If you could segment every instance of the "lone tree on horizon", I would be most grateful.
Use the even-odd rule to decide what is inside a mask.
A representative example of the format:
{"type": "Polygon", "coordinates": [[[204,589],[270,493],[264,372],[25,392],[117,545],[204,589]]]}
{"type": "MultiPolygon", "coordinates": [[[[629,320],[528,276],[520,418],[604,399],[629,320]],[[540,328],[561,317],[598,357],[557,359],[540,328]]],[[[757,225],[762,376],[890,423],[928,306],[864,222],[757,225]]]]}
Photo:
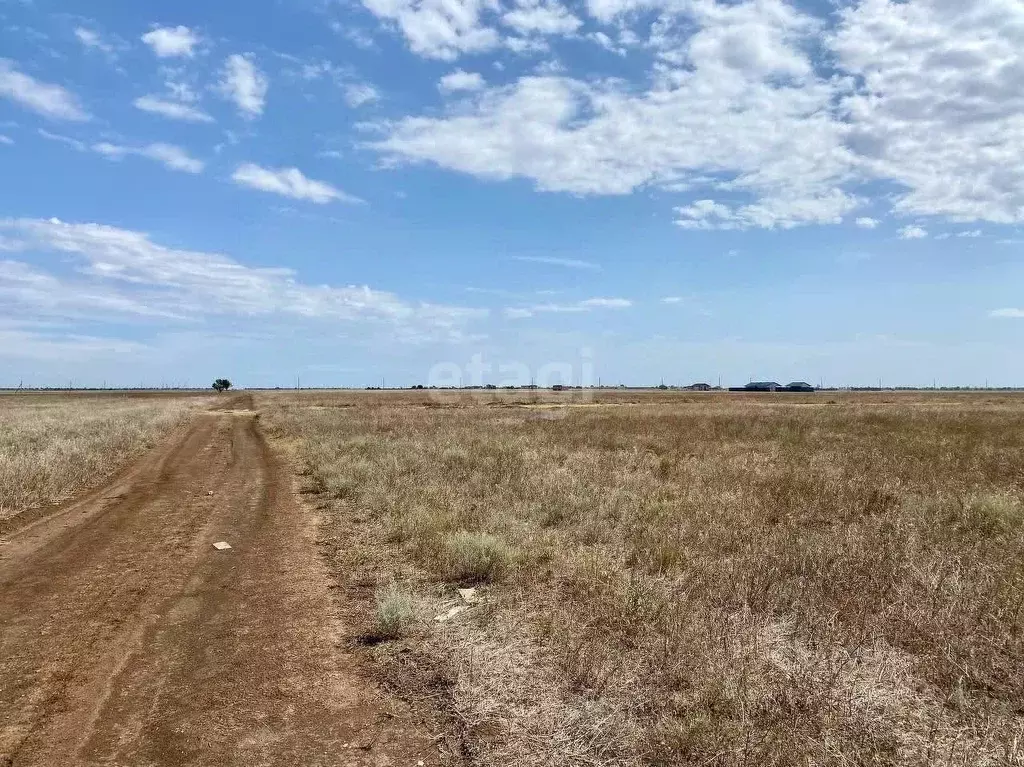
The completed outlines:
{"type": "Polygon", "coordinates": [[[212,388],[218,392],[222,392],[228,389],[232,386],[231,382],[227,379],[219,378],[221,379],[216,379],[212,385],[212,388]]]}

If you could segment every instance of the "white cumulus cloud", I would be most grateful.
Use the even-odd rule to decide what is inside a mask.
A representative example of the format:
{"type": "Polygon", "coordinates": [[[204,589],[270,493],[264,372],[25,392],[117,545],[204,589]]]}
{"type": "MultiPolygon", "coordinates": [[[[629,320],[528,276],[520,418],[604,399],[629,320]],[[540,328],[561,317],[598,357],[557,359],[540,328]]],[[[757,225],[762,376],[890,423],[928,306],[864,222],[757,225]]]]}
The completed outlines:
{"type": "Polygon", "coordinates": [[[63,144],[81,152],[87,151],[89,148],[85,143],[77,139],[60,134],[54,133],[44,129],[40,128],[37,133],[42,137],[48,140],[63,144]]]}
{"type": "Polygon", "coordinates": [[[860,217],[856,219],[855,223],[858,227],[866,229],[874,229],[878,227],[880,223],[878,220],[870,217],[860,217]]]}
{"type": "Polygon", "coordinates": [[[342,91],[345,102],[352,108],[357,108],[364,105],[376,102],[380,99],[380,95],[376,88],[372,85],[367,83],[351,83],[344,85],[342,91]]]}
{"type": "Polygon", "coordinates": [[[232,180],[239,185],[296,199],[309,201],[318,204],[326,204],[334,201],[349,202],[361,202],[358,198],[352,196],[325,182],[309,179],[296,168],[265,168],[252,163],[246,163],[238,167],[232,175],[232,180]]]}
{"type": "Polygon", "coordinates": [[[107,142],[100,142],[92,146],[92,150],[111,159],[118,159],[128,156],[140,156],[160,163],[172,170],[196,174],[201,173],[205,166],[203,162],[190,156],[185,150],[177,146],[160,142],[138,147],[133,147],[118,145],[107,142]]]}
{"type": "Polygon", "coordinates": [[[362,0],[364,6],[379,18],[396,23],[404,35],[412,51],[424,57],[453,61],[460,54],[486,51],[497,47],[501,38],[494,28],[483,24],[482,16],[491,5],[490,0],[362,0]]]}
{"type": "Polygon", "coordinates": [[[1024,219],[1024,169],[1018,161],[1024,146],[1021,117],[1024,112],[1024,93],[1018,86],[1024,74],[1024,5],[1000,0],[916,0],[912,2],[869,0],[841,9],[839,27],[825,38],[843,72],[862,78],[864,85],[844,98],[840,116],[850,122],[844,144],[854,151],[861,173],[894,182],[905,189],[893,206],[898,213],[944,216],[957,221],[985,220],[1006,223],[1024,219]]]}
{"type": "Polygon", "coordinates": [[[684,229],[701,230],[743,230],[755,227],[771,229],[778,228],[787,229],[806,224],[836,224],[841,222],[843,215],[854,209],[858,203],[856,199],[838,190],[831,190],[818,197],[790,198],[784,195],[757,203],[734,208],[710,199],[698,200],[690,205],[676,208],[676,225],[684,229]]]}
{"type": "Polygon", "coordinates": [[[90,118],[80,105],[76,96],[62,86],[40,81],[16,69],[14,63],[7,59],[0,58],[0,97],[6,98],[47,118],[74,121],[84,121],[90,118]]]}
{"type": "Polygon", "coordinates": [[[518,7],[502,15],[502,22],[522,34],[535,33],[545,35],[567,35],[573,33],[582,25],[582,21],[571,13],[563,6],[556,2],[520,2],[518,7]]]}
{"type": "Polygon", "coordinates": [[[853,176],[852,157],[841,141],[844,128],[829,115],[835,92],[832,84],[814,79],[805,45],[819,27],[814,21],[771,0],[708,11],[713,3],[687,4],[683,21],[699,30],[680,42],[664,30],[658,48],[687,52],[677,64],[663,63],[647,91],[616,79],[586,81],[565,75],[523,76],[513,83],[486,88],[471,109],[453,105],[449,115],[405,118],[389,125],[387,135],[373,145],[392,162],[426,162],[496,180],[518,177],[532,178],[540,190],[586,194],[627,194],[645,186],[704,186],[729,190],[729,197],[737,201],[692,218],[683,205],[681,226],[743,228],[754,226],[786,227],[810,223],[834,223],[860,204],[856,194],[842,185],[853,176]],[[738,44],[747,39],[758,41],[754,51],[738,44]]]}
{"type": "MultiPolygon", "coordinates": [[[[576,194],[629,194],[648,186],[690,195],[678,202],[677,223],[686,228],[737,229],[837,223],[855,215],[866,203],[889,204],[891,214],[961,222],[1024,223],[1024,127],[1024,55],[1024,4],[1002,0],[861,0],[839,3],[836,13],[782,0],[587,0],[588,38],[623,56],[637,55],[633,75],[618,69],[604,77],[589,67],[560,72],[538,71],[491,85],[467,80],[478,94],[470,104],[458,101],[384,124],[382,136],[370,143],[390,164],[425,163],[495,181],[525,177],[540,190],[576,194]]],[[[397,23],[414,53],[448,60],[501,45],[528,55],[556,44],[552,36],[576,36],[579,6],[569,9],[551,0],[451,0],[363,0],[380,18],[397,23]],[[502,40],[496,28],[517,33],[502,40]]],[[[877,219],[862,215],[853,222],[866,229],[877,219]]]]}
{"type": "Polygon", "coordinates": [[[900,229],[898,233],[899,238],[907,240],[916,239],[923,239],[928,236],[928,232],[920,226],[913,225],[909,225],[900,229]]]}
{"type": "Polygon", "coordinates": [[[409,302],[392,293],[358,285],[338,286],[306,284],[289,268],[252,268],[224,254],[169,248],[153,241],[148,234],[95,223],[69,223],[54,219],[7,219],[0,219],[0,237],[11,236],[23,251],[60,253],[80,263],[73,282],[19,262],[0,260],[0,297],[20,313],[62,318],[130,316],[191,321],[204,316],[258,317],[381,323],[406,341],[462,338],[462,327],[487,315],[487,311],[472,308],[409,302]]]}
{"type": "Polygon", "coordinates": [[[100,34],[93,30],[83,27],[77,27],[74,31],[75,36],[84,47],[88,49],[98,50],[109,56],[113,56],[115,52],[114,46],[104,41],[100,34]]]}
{"type": "Polygon", "coordinates": [[[233,54],[226,60],[218,87],[219,92],[234,103],[244,116],[251,119],[259,116],[263,113],[268,89],[268,79],[257,67],[251,54],[233,54]]]}
{"type": "Polygon", "coordinates": [[[624,309],[633,306],[632,301],[622,298],[613,298],[595,297],[571,303],[549,303],[507,308],[503,312],[508,319],[523,319],[546,313],[562,314],[567,313],[581,313],[604,309],[624,309]]]}
{"type": "Polygon", "coordinates": [[[104,141],[90,144],[75,138],[40,129],[38,134],[48,140],[63,144],[79,152],[93,152],[111,160],[119,160],[129,156],[139,156],[158,162],[172,170],[197,174],[202,172],[205,166],[203,162],[190,156],[186,150],[174,145],[158,142],[140,146],[127,146],[104,141]]]}
{"type": "Polygon", "coordinates": [[[195,49],[201,41],[199,36],[188,27],[179,25],[175,27],[156,27],[142,36],[141,40],[151,48],[157,57],[164,58],[185,57],[190,58],[194,56],[195,49]]]}
{"type": "Polygon", "coordinates": [[[443,93],[451,93],[461,91],[477,91],[483,88],[486,84],[484,78],[479,73],[473,72],[467,72],[460,69],[443,76],[438,83],[438,89],[443,93]]]}
{"type": "Polygon", "coordinates": [[[133,103],[136,108],[143,111],[170,119],[188,122],[200,122],[209,123],[214,121],[210,115],[191,104],[177,101],[173,101],[150,95],[146,95],[136,99],[133,103]]]}

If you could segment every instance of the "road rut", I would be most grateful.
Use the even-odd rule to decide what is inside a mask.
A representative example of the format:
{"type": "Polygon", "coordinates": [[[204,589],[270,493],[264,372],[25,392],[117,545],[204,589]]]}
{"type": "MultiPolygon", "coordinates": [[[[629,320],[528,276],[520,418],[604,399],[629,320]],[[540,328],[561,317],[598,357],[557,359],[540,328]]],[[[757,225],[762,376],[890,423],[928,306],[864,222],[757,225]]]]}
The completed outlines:
{"type": "Polygon", "coordinates": [[[222,411],[199,414],[187,426],[99,490],[0,537],[0,765],[374,765],[436,763],[436,750],[402,705],[383,696],[368,680],[358,657],[345,649],[327,574],[316,550],[317,520],[295,499],[289,473],[268,448],[248,394],[226,399],[222,411]],[[226,539],[233,549],[218,552],[211,544],[226,539]]]}

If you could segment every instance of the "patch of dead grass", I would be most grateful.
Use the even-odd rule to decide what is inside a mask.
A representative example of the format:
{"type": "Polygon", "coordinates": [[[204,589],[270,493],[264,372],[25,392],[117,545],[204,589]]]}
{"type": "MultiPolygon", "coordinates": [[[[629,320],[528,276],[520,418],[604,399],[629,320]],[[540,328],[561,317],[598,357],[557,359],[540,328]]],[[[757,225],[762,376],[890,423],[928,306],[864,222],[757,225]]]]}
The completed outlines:
{"type": "Polygon", "coordinates": [[[1021,533],[1024,398],[1007,395],[830,395],[836,406],[810,408],[806,397],[628,394],[638,405],[627,408],[573,408],[563,418],[537,420],[445,393],[445,408],[424,408],[431,394],[266,395],[264,420],[281,435],[301,439],[300,458],[311,487],[323,493],[331,527],[352,536],[333,551],[370,580],[398,570],[430,610],[443,613],[458,582],[491,580],[484,604],[375,653],[395,687],[442,704],[462,733],[464,757],[479,765],[801,764],[1008,765],[1024,762],[1024,538],[1021,533]],[[454,567],[453,547],[465,535],[510,552],[496,579],[454,567]]]}

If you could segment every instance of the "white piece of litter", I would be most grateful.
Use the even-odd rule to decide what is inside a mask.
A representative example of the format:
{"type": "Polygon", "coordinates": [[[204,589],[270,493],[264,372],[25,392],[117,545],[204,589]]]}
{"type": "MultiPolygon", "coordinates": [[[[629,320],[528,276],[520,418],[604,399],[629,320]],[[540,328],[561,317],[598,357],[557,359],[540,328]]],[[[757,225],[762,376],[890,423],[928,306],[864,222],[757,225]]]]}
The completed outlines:
{"type": "Polygon", "coordinates": [[[445,613],[435,616],[435,621],[440,622],[444,622],[469,609],[468,605],[458,605],[450,609],[445,613]]]}
{"type": "Polygon", "coordinates": [[[218,550],[228,550],[232,548],[230,544],[225,541],[220,541],[213,544],[214,548],[218,550]]]}
{"type": "Polygon", "coordinates": [[[476,594],[476,588],[459,588],[458,592],[465,603],[471,605],[479,601],[480,597],[476,594]]]}

